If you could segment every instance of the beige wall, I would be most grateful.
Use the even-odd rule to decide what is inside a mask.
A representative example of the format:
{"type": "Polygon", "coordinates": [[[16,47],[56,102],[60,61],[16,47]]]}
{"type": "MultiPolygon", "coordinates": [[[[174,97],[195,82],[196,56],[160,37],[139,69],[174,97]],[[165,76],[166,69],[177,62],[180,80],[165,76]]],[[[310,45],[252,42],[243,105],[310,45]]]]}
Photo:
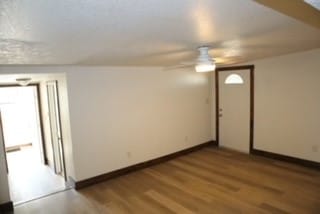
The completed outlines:
{"type": "Polygon", "coordinates": [[[68,88],[72,136],[73,142],[76,167],[76,180],[81,180],[168,154],[211,140],[211,128],[210,124],[211,108],[210,102],[211,84],[209,75],[183,71],[163,71],[157,68],[80,68],[74,71],[67,72],[68,88]]]}
{"type": "Polygon", "coordinates": [[[277,57],[256,61],[251,64],[255,64],[255,125],[254,142],[255,148],[267,151],[314,161],[320,162],[320,69],[320,49],[277,57]]]}
{"type": "MultiPolygon", "coordinates": [[[[67,73],[68,93],[60,93],[61,99],[67,104],[69,96],[69,105],[62,105],[65,113],[70,111],[71,115],[72,144],[70,132],[63,132],[68,136],[64,138],[70,141],[65,148],[69,162],[74,162],[74,168],[68,169],[76,180],[84,179],[174,152],[208,141],[212,139],[211,126],[211,89],[210,74],[201,74],[184,71],[164,71],[159,68],[139,68],[85,67],[63,66],[14,66],[10,67],[0,67],[0,72],[11,73],[39,73],[44,76],[62,72],[67,73]]],[[[59,86],[61,91],[66,91],[66,82],[61,78],[59,86]]],[[[63,124],[69,124],[68,117],[65,115],[63,124]]],[[[44,115],[48,114],[44,108],[44,115]]],[[[42,94],[44,101],[46,95],[42,94]]]]}

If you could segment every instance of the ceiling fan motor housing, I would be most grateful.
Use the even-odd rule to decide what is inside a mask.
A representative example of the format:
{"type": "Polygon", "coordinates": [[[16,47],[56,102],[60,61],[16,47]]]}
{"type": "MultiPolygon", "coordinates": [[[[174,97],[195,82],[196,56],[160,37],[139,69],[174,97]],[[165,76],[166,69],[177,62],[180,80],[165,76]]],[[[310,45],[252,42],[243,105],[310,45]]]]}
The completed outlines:
{"type": "Polygon", "coordinates": [[[204,47],[199,47],[198,49],[200,53],[200,54],[197,59],[198,63],[201,64],[205,64],[210,63],[212,64],[214,62],[212,58],[211,57],[208,52],[209,50],[210,49],[206,46],[202,46],[204,47]]]}

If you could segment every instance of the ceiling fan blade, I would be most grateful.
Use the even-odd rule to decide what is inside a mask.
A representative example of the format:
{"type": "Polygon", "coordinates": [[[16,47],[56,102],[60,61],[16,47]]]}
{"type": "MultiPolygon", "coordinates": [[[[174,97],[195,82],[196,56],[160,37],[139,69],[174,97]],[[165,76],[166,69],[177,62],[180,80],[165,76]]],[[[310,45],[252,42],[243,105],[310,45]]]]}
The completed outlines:
{"type": "Polygon", "coordinates": [[[179,63],[182,65],[191,66],[195,66],[197,63],[197,61],[195,60],[193,61],[184,61],[179,63]]]}
{"type": "Polygon", "coordinates": [[[145,57],[153,57],[151,58],[158,57],[170,57],[183,56],[187,56],[191,55],[196,51],[192,50],[191,50],[187,48],[181,48],[179,49],[171,50],[159,52],[150,53],[145,57]]]}
{"type": "Polygon", "coordinates": [[[163,70],[177,70],[187,68],[191,68],[195,65],[177,65],[173,66],[168,66],[163,68],[163,70]]]}
{"type": "Polygon", "coordinates": [[[34,41],[22,40],[18,39],[14,39],[0,38],[0,43],[4,43],[4,44],[8,43],[13,44],[18,44],[33,45],[40,45],[44,43],[42,42],[34,41]]]}

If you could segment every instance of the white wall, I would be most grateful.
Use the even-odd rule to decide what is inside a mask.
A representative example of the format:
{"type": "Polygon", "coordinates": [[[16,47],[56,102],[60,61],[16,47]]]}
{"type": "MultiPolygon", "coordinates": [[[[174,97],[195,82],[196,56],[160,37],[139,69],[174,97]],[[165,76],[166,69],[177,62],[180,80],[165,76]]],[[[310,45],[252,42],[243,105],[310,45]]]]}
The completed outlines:
{"type": "Polygon", "coordinates": [[[182,71],[163,71],[157,68],[91,68],[87,67],[67,72],[68,89],[71,127],[76,167],[76,180],[84,179],[168,154],[211,140],[211,128],[210,124],[211,110],[210,100],[211,96],[211,84],[209,75],[182,71]]]}
{"type": "MultiPolygon", "coordinates": [[[[72,143],[68,143],[65,149],[70,162],[74,162],[74,167],[68,171],[73,171],[72,175],[77,181],[145,161],[203,143],[212,139],[211,116],[211,87],[210,74],[199,74],[194,72],[178,71],[164,71],[156,67],[143,68],[125,67],[121,68],[107,67],[48,66],[8,66],[0,68],[0,73],[48,73],[53,74],[62,72],[66,73],[68,86],[68,93],[60,93],[64,102],[70,104],[63,106],[65,112],[70,112],[70,119],[72,139],[72,143]]],[[[61,78],[60,91],[66,90],[66,82],[61,78]]],[[[68,118],[65,114],[62,124],[69,124],[68,118]]],[[[64,138],[71,139],[71,135],[67,132],[64,138]]]]}
{"type": "Polygon", "coordinates": [[[320,162],[320,69],[320,49],[293,54],[261,60],[250,63],[255,65],[255,123],[254,144],[256,149],[262,150],[309,160],[320,162]]]}

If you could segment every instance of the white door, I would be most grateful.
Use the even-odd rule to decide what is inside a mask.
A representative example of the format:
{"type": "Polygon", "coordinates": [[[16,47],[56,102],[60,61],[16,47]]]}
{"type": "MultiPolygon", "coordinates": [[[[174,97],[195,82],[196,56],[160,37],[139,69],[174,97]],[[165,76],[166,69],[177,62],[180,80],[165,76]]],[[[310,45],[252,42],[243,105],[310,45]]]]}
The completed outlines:
{"type": "Polygon", "coordinates": [[[60,124],[60,115],[58,103],[57,81],[48,81],[47,84],[48,105],[49,109],[49,114],[51,133],[51,140],[53,153],[54,165],[55,173],[58,174],[64,175],[64,166],[63,155],[62,138],[60,124]]]}
{"type": "Polygon", "coordinates": [[[219,142],[219,146],[225,147],[243,152],[249,153],[250,143],[250,70],[233,70],[228,71],[218,71],[219,83],[219,142]],[[227,78],[232,83],[226,83],[227,78]],[[241,81],[241,78],[243,82],[242,84],[236,81],[241,81]]]}

